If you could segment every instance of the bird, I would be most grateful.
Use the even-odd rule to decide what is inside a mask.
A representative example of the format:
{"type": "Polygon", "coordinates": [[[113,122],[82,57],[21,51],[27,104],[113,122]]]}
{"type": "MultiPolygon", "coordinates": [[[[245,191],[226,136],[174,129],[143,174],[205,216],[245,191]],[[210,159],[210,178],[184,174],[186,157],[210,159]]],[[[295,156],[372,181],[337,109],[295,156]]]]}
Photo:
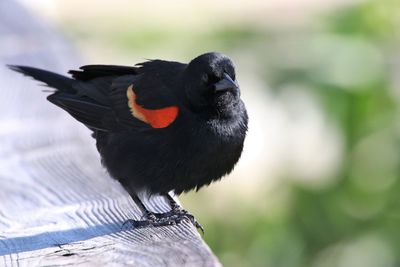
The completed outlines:
{"type": "Polygon", "coordinates": [[[130,66],[110,65],[85,65],[76,70],[69,70],[70,78],[50,71],[22,65],[8,65],[9,68],[41,82],[54,90],[47,97],[48,101],[68,112],[71,116],[91,130],[103,165],[111,177],[119,181],[142,211],[144,220],[128,220],[135,227],[162,226],[180,223],[183,219],[187,219],[203,231],[203,229],[193,216],[177,204],[170,193],[177,195],[193,190],[197,190],[229,174],[233,169],[241,156],[248,127],[248,117],[245,105],[241,98],[241,92],[236,76],[234,63],[228,56],[217,52],[209,52],[198,56],[186,63],[156,59],[150,60],[130,66]],[[157,213],[150,211],[139,197],[141,191],[150,195],[163,195],[168,200],[171,210],[163,213],[157,213]]]}

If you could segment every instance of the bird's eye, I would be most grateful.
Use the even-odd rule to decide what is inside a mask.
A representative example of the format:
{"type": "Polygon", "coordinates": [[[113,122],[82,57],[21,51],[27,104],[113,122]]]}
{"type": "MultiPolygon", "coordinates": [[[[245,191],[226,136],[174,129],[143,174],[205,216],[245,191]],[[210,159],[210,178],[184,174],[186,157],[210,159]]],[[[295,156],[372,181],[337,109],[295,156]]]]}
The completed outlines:
{"type": "Polygon", "coordinates": [[[211,74],[203,74],[202,76],[202,80],[206,85],[210,85],[214,84],[220,80],[221,79],[216,76],[217,75],[211,74]]]}
{"type": "Polygon", "coordinates": [[[209,85],[217,83],[220,79],[220,77],[219,79],[216,75],[212,74],[209,74],[208,76],[208,80],[207,82],[209,85]]]}
{"type": "Polygon", "coordinates": [[[201,78],[202,82],[205,82],[203,83],[208,84],[209,78],[210,77],[206,74],[203,74],[201,78]]]}

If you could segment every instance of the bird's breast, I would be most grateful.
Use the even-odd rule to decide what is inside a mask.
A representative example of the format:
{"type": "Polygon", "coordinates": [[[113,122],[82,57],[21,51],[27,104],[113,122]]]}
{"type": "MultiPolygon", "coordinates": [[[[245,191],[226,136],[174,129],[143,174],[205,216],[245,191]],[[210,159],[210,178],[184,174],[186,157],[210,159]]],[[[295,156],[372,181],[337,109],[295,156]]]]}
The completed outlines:
{"type": "Polygon", "coordinates": [[[238,160],[242,151],[244,138],[234,135],[226,135],[214,130],[210,125],[204,124],[198,125],[194,124],[179,128],[155,129],[149,132],[135,133],[123,133],[111,135],[99,151],[102,155],[103,162],[111,175],[125,185],[135,189],[144,188],[154,193],[163,193],[173,190],[178,193],[201,187],[219,179],[230,172],[238,160]]]}

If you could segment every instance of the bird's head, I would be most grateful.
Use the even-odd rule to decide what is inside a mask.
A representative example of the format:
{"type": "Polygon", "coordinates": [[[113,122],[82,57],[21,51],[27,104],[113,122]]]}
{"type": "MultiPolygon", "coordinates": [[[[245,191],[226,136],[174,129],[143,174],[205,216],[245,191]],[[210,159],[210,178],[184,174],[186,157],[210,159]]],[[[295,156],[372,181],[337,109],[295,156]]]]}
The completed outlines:
{"type": "Polygon", "coordinates": [[[193,59],[188,65],[184,74],[184,84],[186,96],[190,107],[194,112],[227,117],[231,116],[240,101],[240,89],[235,77],[235,68],[233,62],[226,56],[222,54],[214,52],[210,52],[199,56],[193,59]]]}

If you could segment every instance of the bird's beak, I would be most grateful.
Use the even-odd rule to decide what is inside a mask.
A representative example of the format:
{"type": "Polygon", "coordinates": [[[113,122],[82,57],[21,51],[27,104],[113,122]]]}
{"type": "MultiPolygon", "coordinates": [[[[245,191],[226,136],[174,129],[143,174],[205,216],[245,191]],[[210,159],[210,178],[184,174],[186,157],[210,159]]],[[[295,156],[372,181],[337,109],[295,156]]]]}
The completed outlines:
{"type": "Polygon", "coordinates": [[[228,74],[224,73],[224,78],[216,83],[214,84],[215,92],[219,92],[229,90],[239,89],[239,85],[234,81],[232,79],[228,74]]]}

